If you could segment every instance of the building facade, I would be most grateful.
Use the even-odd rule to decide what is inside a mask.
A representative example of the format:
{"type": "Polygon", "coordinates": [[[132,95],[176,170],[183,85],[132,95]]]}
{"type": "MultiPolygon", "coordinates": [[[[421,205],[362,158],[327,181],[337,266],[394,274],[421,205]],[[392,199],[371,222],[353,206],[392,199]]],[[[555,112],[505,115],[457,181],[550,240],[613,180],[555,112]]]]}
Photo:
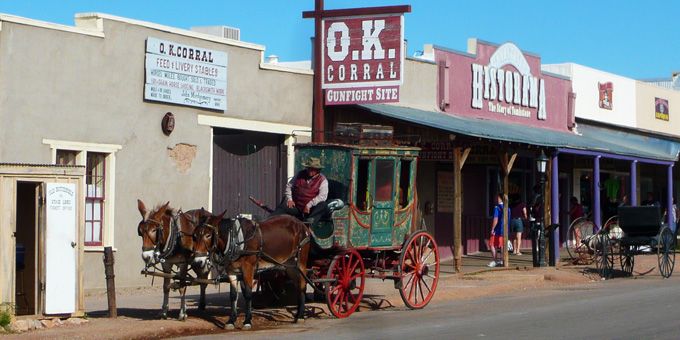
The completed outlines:
{"type": "Polygon", "coordinates": [[[10,16],[0,16],[0,119],[4,122],[1,131],[0,162],[52,166],[57,175],[30,179],[33,168],[22,168],[27,176],[15,176],[9,187],[3,181],[2,200],[8,210],[3,210],[2,249],[22,249],[33,253],[20,271],[15,268],[15,251],[0,261],[3,302],[16,302],[30,314],[52,313],[44,308],[53,297],[44,295],[44,286],[53,271],[66,269],[52,266],[49,259],[59,254],[51,252],[50,225],[41,214],[30,220],[18,218],[27,211],[20,202],[41,200],[39,187],[52,182],[62,182],[67,174],[58,175],[59,166],[69,167],[69,177],[81,170],[82,188],[77,189],[77,218],[66,227],[74,229],[75,237],[68,246],[75,255],[75,260],[60,264],[78,275],[64,289],[77,291],[79,308],[61,313],[82,311],[82,295],[85,290],[105,287],[101,252],[106,245],[115,250],[117,287],[148,285],[150,281],[139,274],[141,245],[136,229],[141,217],[135,202],[139,198],[149,206],[170,202],[171,207],[186,210],[203,207],[229,214],[259,214],[257,206],[247,204],[249,194],[272,204],[278,203],[286,179],[292,175],[292,143],[309,135],[311,120],[311,71],[294,69],[263,62],[264,46],[221,37],[103,14],[76,14],[76,26],[63,26],[10,16]],[[31,299],[15,295],[31,290],[31,299]],[[32,233],[23,233],[21,229],[33,229],[32,233]]]}

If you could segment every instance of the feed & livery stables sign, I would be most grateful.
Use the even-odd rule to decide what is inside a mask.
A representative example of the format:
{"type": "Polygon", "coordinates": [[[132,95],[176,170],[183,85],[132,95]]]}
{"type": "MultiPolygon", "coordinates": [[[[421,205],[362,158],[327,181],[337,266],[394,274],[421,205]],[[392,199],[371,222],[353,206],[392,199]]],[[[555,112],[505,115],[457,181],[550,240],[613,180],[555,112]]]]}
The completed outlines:
{"type": "Polygon", "coordinates": [[[227,66],[228,57],[226,52],[207,49],[190,46],[180,43],[149,37],[146,42],[144,99],[149,100],[190,106],[222,111],[226,110],[227,100],[226,96],[227,66]]]}

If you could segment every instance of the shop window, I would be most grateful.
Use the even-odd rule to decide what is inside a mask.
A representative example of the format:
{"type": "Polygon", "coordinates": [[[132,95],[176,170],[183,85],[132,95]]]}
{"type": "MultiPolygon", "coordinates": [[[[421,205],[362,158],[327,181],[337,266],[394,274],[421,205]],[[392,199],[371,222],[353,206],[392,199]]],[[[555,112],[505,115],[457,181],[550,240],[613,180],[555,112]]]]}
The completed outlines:
{"type": "Polygon", "coordinates": [[[369,190],[368,183],[369,166],[370,162],[369,160],[359,160],[358,165],[358,172],[356,188],[356,201],[355,206],[360,210],[365,211],[369,209],[370,196],[368,190],[369,190]]]}
{"type": "Polygon", "coordinates": [[[393,189],[394,167],[394,160],[376,160],[375,185],[375,201],[386,202],[393,201],[393,189]]]}
{"type": "Polygon", "coordinates": [[[85,246],[102,246],[102,234],[104,214],[105,188],[105,161],[106,155],[101,153],[87,153],[86,176],[86,191],[85,214],[85,246]]]}
{"type": "Polygon", "coordinates": [[[401,160],[400,169],[400,176],[398,198],[399,207],[402,208],[406,207],[410,202],[409,200],[411,184],[411,168],[412,160],[401,160]]]}

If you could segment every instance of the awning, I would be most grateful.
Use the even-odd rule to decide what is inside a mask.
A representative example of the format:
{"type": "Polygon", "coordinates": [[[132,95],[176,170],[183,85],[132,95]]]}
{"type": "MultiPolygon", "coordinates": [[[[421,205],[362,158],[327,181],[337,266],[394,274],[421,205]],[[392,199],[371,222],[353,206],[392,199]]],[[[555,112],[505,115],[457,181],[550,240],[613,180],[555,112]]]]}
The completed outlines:
{"type": "Polygon", "coordinates": [[[527,144],[555,148],[594,151],[605,154],[620,155],[652,160],[677,161],[680,150],[680,143],[665,139],[646,136],[615,130],[591,126],[578,125],[579,134],[556,131],[530,127],[523,125],[484,119],[467,118],[435,111],[429,111],[384,104],[360,104],[359,107],[374,113],[387,117],[442,130],[457,134],[494,140],[527,144]]]}

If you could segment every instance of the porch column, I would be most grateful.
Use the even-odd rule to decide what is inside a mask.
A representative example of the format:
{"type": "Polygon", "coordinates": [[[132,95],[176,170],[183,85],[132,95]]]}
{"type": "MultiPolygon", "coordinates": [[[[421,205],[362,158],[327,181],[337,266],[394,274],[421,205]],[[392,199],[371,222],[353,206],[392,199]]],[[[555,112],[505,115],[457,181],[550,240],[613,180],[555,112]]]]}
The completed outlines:
{"type": "MultiPolygon", "coordinates": [[[[559,224],[559,219],[559,179],[558,153],[556,151],[551,160],[551,224],[559,224]]],[[[559,261],[559,228],[557,228],[549,234],[552,236],[550,241],[552,246],[550,254],[549,264],[554,267],[559,261]]]]}
{"type": "Polygon", "coordinates": [[[504,151],[500,156],[500,161],[503,174],[503,228],[502,233],[504,237],[504,241],[502,247],[504,267],[509,267],[508,244],[507,240],[509,240],[509,230],[508,225],[509,221],[508,216],[508,208],[509,202],[508,198],[509,184],[509,176],[518,153],[511,153],[504,151]]]}
{"type": "Polygon", "coordinates": [[[672,231],[675,232],[675,227],[673,223],[673,216],[672,212],[673,204],[673,164],[669,164],[667,170],[667,222],[672,231]]]}
{"type": "Polygon", "coordinates": [[[454,200],[453,223],[454,267],[455,271],[459,273],[462,272],[462,255],[463,251],[462,246],[462,169],[471,149],[469,148],[455,147],[453,155],[454,159],[454,200]]]}
{"type": "Polygon", "coordinates": [[[630,206],[636,206],[638,205],[637,194],[637,165],[638,161],[634,159],[631,163],[630,172],[630,186],[631,184],[629,195],[629,202],[630,206]]]}
{"type": "Polygon", "coordinates": [[[601,227],[601,212],[600,187],[600,161],[601,155],[594,156],[593,179],[593,221],[598,231],[601,227]]]}

